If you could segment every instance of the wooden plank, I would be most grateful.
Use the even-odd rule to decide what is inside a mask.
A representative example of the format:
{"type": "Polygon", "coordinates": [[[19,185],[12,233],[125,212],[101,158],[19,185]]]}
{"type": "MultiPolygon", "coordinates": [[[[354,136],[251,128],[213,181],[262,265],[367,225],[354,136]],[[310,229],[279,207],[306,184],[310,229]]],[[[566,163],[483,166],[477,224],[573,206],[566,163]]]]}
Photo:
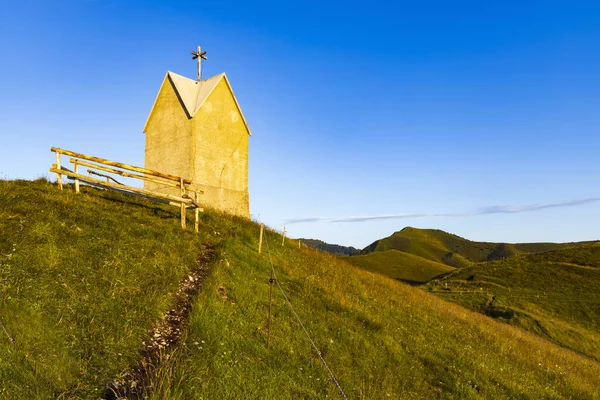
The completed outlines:
{"type": "Polygon", "coordinates": [[[111,180],[117,184],[124,185],[124,184],[118,181],[112,177],[108,175],[103,174],[92,170],[87,170],[89,176],[93,175],[100,176],[106,178],[106,180],[107,182],[111,180]]]}
{"type": "Polygon", "coordinates": [[[53,147],[51,147],[51,151],[56,152],[58,157],[59,154],[64,154],[68,156],[79,158],[91,161],[137,172],[148,175],[157,176],[166,179],[172,180],[178,182],[182,181],[187,184],[191,184],[193,182],[189,179],[184,179],[184,178],[144,168],[138,167],[101,158],[87,155],[53,147]]]}
{"type": "Polygon", "coordinates": [[[79,179],[84,182],[88,181],[103,186],[124,190],[142,194],[147,195],[153,197],[164,199],[176,202],[179,204],[183,203],[188,204],[192,204],[192,200],[187,198],[183,198],[176,196],[162,193],[154,192],[149,190],[137,188],[132,187],[103,181],[98,179],[92,178],[87,176],[66,171],[64,169],[60,170],[60,171],[52,167],[48,172],[61,173],[64,175],[79,179]]]}
{"type": "MultiPolygon", "coordinates": [[[[160,198],[155,197],[151,195],[142,194],[128,191],[126,189],[120,188],[109,187],[104,184],[104,182],[101,184],[94,183],[89,181],[90,180],[85,180],[84,183],[92,187],[118,192],[152,201],[158,202],[164,204],[180,208],[181,203],[160,198]]],[[[199,208],[198,207],[199,212],[203,212],[204,210],[203,208],[199,208]]],[[[67,177],[70,179],[74,179],[73,177],[67,177]]],[[[192,207],[190,204],[188,207],[192,207]]],[[[192,208],[197,208],[195,206],[192,208]]]]}
{"type": "MultiPolygon", "coordinates": [[[[202,205],[196,200],[192,199],[188,193],[185,193],[182,197],[190,200],[193,205],[197,207],[202,209],[202,205]]],[[[199,192],[190,191],[196,193],[196,195],[199,193],[203,193],[203,191],[199,192]]],[[[198,197],[196,196],[195,196],[196,198],[198,197]]]]}
{"type": "Polygon", "coordinates": [[[179,187],[181,184],[168,181],[162,180],[157,179],[143,175],[136,174],[132,174],[127,172],[91,163],[84,161],[71,158],[70,160],[71,164],[76,162],[83,166],[94,168],[102,171],[116,174],[121,176],[143,180],[158,183],[166,186],[173,187],[179,187]]]}

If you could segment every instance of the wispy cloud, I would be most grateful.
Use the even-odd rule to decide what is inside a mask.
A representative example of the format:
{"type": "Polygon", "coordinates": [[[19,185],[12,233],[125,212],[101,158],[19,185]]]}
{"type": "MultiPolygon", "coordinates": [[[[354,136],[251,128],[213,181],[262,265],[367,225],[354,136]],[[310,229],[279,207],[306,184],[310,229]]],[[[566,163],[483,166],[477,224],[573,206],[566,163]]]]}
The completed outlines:
{"type": "Polygon", "coordinates": [[[600,201],[600,197],[588,197],[590,198],[577,199],[553,203],[521,205],[496,205],[488,206],[475,210],[466,212],[446,213],[413,213],[397,214],[343,217],[310,217],[286,220],[286,224],[311,223],[350,223],[371,221],[378,220],[393,220],[429,217],[470,217],[479,215],[494,214],[509,214],[530,212],[544,209],[579,206],[600,201]]]}

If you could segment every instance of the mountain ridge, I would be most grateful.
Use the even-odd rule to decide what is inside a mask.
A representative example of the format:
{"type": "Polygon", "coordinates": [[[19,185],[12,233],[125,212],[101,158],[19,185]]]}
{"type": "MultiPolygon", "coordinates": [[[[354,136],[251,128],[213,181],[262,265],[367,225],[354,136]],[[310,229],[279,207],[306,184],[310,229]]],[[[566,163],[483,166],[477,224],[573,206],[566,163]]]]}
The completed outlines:
{"type": "Polygon", "coordinates": [[[322,251],[338,256],[348,256],[357,255],[362,251],[358,249],[351,246],[347,246],[336,244],[331,244],[321,240],[317,239],[299,238],[298,240],[307,246],[313,248],[317,250],[322,251]]]}
{"type": "Polygon", "coordinates": [[[458,255],[466,260],[465,264],[506,258],[516,254],[544,252],[575,245],[580,245],[595,242],[591,241],[558,243],[544,242],[520,243],[488,242],[473,241],[438,229],[422,229],[410,227],[406,227],[389,236],[375,241],[362,250],[360,254],[365,254],[394,249],[417,255],[430,260],[447,264],[453,266],[449,258],[454,255],[458,255]]]}

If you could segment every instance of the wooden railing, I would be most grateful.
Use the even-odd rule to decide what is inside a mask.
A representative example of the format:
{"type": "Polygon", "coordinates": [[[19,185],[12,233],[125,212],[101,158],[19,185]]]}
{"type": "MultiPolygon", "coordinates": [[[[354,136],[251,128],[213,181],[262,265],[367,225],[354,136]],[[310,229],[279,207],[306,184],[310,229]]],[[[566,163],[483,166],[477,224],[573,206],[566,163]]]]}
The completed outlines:
{"type": "Polygon", "coordinates": [[[199,202],[199,196],[204,192],[190,188],[191,180],[177,176],[96,157],[54,147],[50,150],[56,154],[56,162],[48,171],[56,173],[58,186],[62,190],[63,186],[62,175],[74,181],[75,193],[80,193],[80,182],[93,186],[120,191],[167,203],[179,207],[181,211],[181,227],[186,228],[186,211],[188,207],[194,209],[195,219],[195,231],[198,232],[199,226],[199,214],[203,209],[199,202]],[[180,188],[179,196],[126,185],[121,183],[112,176],[104,173],[113,174],[128,178],[138,179],[159,184],[166,187],[180,188]],[[61,155],[70,156],[69,162],[73,165],[73,171],[61,165],[61,155]],[[87,176],[79,173],[79,166],[88,167],[87,176]],[[92,175],[105,178],[105,180],[92,177],[92,175]]]}

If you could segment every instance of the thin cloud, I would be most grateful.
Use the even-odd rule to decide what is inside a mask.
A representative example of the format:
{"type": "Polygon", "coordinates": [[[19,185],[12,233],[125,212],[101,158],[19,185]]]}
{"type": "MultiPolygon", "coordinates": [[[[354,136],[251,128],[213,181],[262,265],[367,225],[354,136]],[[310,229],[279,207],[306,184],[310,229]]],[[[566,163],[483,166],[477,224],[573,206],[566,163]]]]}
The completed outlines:
{"type": "Polygon", "coordinates": [[[509,214],[531,212],[545,209],[567,207],[572,207],[584,205],[600,201],[600,197],[589,197],[591,198],[576,199],[562,202],[541,204],[519,205],[497,205],[487,206],[470,212],[452,213],[418,213],[398,214],[344,217],[311,217],[287,220],[285,224],[314,223],[352,223],[379,220],[394,220],[429,217],[468,217],[491,214],[509,214]]]}

